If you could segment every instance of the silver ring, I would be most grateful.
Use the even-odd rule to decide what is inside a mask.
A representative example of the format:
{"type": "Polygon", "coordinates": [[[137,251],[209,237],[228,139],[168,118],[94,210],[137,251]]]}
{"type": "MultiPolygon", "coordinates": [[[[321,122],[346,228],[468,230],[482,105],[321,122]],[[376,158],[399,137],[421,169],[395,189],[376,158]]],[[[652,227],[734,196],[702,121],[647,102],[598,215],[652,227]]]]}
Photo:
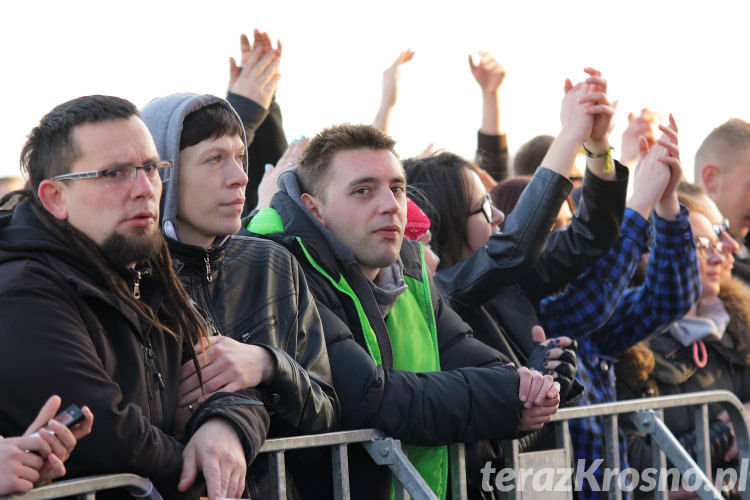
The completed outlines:
{"type": "Polygon", "coordinates": [[[187,406],[188,410],[192,413],[194,413],[195,410],[194,409],[192,403],[189,403],[187,406]]]}

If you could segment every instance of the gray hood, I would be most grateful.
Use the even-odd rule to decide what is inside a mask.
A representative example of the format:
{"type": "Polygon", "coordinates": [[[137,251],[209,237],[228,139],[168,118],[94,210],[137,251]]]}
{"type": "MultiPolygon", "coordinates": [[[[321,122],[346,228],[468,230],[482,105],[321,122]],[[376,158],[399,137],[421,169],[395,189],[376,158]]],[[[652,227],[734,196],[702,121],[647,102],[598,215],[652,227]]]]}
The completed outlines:
{"type": "MultiPolygon", "coordinates": [[[[178,205],[178,185],[180,172],[179,157],[179,148],[184,118],[192,112],[209,105],[216,103],[222,103],[235,115],[238,122],[241,126],[243,143],[247,146],[245,134],[240,117],[226,100],[209,94],[177,93],[165,97],[157,98],[148,103],[141,111],[142,118],[152,134],[161,160],[170,160],[173,164],[170,180],[164,183],[161,204],[161,218],[162,230],[165,235],[177,241],[181,241],[176,224],[178,205]]],[[[248,171],[248,159],[246,155],[244,169],[248,171]]]]}

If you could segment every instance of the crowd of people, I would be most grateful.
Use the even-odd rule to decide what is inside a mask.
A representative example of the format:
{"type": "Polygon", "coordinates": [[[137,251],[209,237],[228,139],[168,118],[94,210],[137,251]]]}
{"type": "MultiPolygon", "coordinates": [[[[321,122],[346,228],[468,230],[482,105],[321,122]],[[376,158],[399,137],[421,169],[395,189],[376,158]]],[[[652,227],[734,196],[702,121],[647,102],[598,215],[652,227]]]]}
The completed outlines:
{"type": "MultiPolygon", "coordinates": [[[[533,138],[510,157],[500,119],[499,91],[506,70],[486,51],[468,66],[482,93],[482,114],[474,160],[429,146],[418,157],[401,159],[387,129],[398,94],[399,69],[415,55],[405,50],[383,74],[382,101],[372,124],[337,124],[288,143],[275,95],[283,46],[256,29],[252,38],[241,35],[241,61],[231,60],[227,97],[180,93],[155,98],[141,109],[120,97],[92,95],[62,103],[47,113],[29,134],[20,156],[24,179],[2,179],[9,192],[0,202],[0,368],[6,382],[0,386],[0,495],[19,494],[58,478],[127,472],[149,477],[164,497],[268,498],[272,487],[268,462],[256,458],[266,438],[374,427],[403,442],[411,462],[438,498],[450,497],[448,444],[466,442],[468,490],[473,499],[502,494],[482,487],[480,471],[488,462],[503,467],[502,440],[520,438],[523,450],[545,449],[555,439],[547,424],[557,408],[711,389],[725,389],[750,402],[750,123],[734,117],[714,129],[696,151],[693,184],[684,180],[676,120],[645,109],[630,116],[618,150],[610,137],[615,112],[604,75],[588,67],[579,82],[563,82],[560,134],[533,138]],[[55,419],[62,402],[83,405],[83,420],[70,428],[55,419]]],[[[326,449],[287,453],[287,493],[294,498],[331,498],[333,481],[326,449]]],[[[349,449],[350,484],[353,498],[390,498],[394,484],[387,468],[376,465],[360,446],[349,449]]],[[[712,464],[736,467],[739,458],[730,418],[717,406],[709,411],[712,464]]],[[[605,456],[601,418],[572,420],[570,429],[576,458],[590,463],[605,456]]],[[[620,423],[620,468],[653,466],[649,441],[626,421],[620,423]]],[[[688,451],[696,455],[694,414],[679,408],[665,412],[665,421],[688,451]]],[[[579,498],[600,496],[584,483],[579,498]]]]}

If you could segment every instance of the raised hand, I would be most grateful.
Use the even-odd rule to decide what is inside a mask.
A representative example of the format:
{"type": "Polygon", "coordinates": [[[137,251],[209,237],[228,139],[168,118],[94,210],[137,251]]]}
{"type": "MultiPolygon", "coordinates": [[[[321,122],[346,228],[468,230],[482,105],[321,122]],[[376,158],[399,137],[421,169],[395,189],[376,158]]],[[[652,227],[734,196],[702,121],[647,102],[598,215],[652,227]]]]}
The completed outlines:
{"type": "Polygon", "coordinates": [[[586,111],[594,117],[591,133],[589,140],[597,146],[608,139],[608,133],[614,113],[614,108],[609,101],[606,94],[607,86],[607,81],[601,76],[601,72],[593,68],[585,68],[584,71],[590,75],[585,81],[586,91],[583,101],[588,104],[586,111]]]}
{"type": "Polygon", "coordinates": [[[241,56],[241,67],[237,64],[234,58],[230,56],[230,75],[228,89],[231,92],[252,100],[264,108],[268,109],[278,86],[280,75],[278,71],[282,51],[281,42],[277,41],[277,48],[273,48],[267,33],[261,33],[256,29],[254,33],[254,42],[252,46],[247,36],[243,33],[240,40],[241,56]]]}
{"type": "Polygon", "coordinates": [[[394,106],[397,101],[398,85],[400,74],[399,70],[402,65],[411,60],[416,53],[410,49],[408,49],[400,53],[398,57],[392,65],[383,72],[382,99],[382,104],[385,105],[394,106]]]}
{"type": "Polygon", "coordinates": [[[568,136],[580,146],[586,140],[590,137],[594,121],[594,117],[587,112],[588,106],[584,99],[587,93],[587,87],[582,83],[573,85],[570,79],[566,79],[564,87],[565,94],[562,103],[560,116],[562,125],[562,130],[560,134],[568,136]]]}
{"type": "Polygon", "coordinates": [[[679,203],[677,195],[677,188],[682,177],[682,169],[678,145],[678,130],[676,122],[672,114],[669,114],[669,126],[659,125],[659,129],[663,133],[652,149],[659,155],[659,161],[670,168],[670,180],[655,208],[658,215],[663,218],[670,220],[674,220],[679,212],[679,203]]]}
{"type": "Polygon", "coordinates": [[[398,94],[398,84],[400,76],[400,67],[404,64],[412,59],[415,53],[412,49],[407,49],[399,54],[395,62],[383,72],[382,93],[380,107],[374,121],[374,126],[387,133],[391,110],[396,105],[398,94]]]}
{"type": "Polygon", "coordinates": [[[639,144],[641,135],[645,137],[650,148],[656,141],[658,125],[662,120],[656,112],[647,108],[643,108],[637,117],[631,112],[628,116],[628,125],[622,135],[620,162],[631,167],[639,158],[640,150],[639,144]]]}
{"type": "Polygon", "coordinates": [[[488,94],[497,92],[506,75],[506,71],[504,67],[497,62],[497,60],[485,51],[479,51],[480,60],[475,64],[473,58],[470,54],[468,60],[471,71],[474,78],[480,86],[482,92],[488,94]]]}

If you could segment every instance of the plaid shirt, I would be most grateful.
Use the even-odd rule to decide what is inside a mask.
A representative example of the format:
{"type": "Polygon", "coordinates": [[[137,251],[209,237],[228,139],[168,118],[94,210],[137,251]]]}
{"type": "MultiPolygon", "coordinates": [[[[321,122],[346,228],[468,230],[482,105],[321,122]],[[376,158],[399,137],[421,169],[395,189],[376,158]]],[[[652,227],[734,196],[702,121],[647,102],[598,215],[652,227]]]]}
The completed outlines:
{"type": "Polygon", "coordinates": [[[641,255],[648,252],[648,241],[651,236],[651,227],[648,221],[635,211],[627,208],[624,214],[620,236],[614,246],[562,292],[542,299],[537,307],[539,322],[548,334],[553,336],[566,335],[573,338],[580,338],[602,326],[609,318],[636,270],[641,255]]]}
{"type": "MultiPolygon", "coordinates": [[[[616,400],[613,363],[621,352],[652,334],[659,331],[688,312],[699,296],[701,288],[696,251],[685,208],[682,206],[676,221],[668,221],[654,215],[655,243],[651,254],[645,283],[640,287],[619,291],[613,287],[625,288],[635,270],[637,262],[645,248],[644,243],[648,237],[648,229],[643,230],[645,220],[630,210],[626,212],[620,239],[614,247],[597,261],[591,270],[579,276],[557,300],[547,299],[550,311],[554,311],[550,325],[542,323],[551,336],[568,335],[579,339],[577,377],[587,390],[580,404],[602,403],[616,400]],[[570,321],[579,321],[570,318],[577,314],[590,325],[603,322],[596,315],[596,311],[611,314],[604,324],[586,332],[570,321]],[[570,316],[565,325],[553,322],[562,317],[561,310],[570,316]],[[618,300],[615,304],[589,304],[585,301],[618,300]],[[547,330],[554,323],[555,329],[547,330]]],[[[570,427],[576,459],[584,459],[588,462],[605,457],[603,418],[588,418],[570,421],[570,427]]],[[[620,432],[620,469],[627,468],[625,440],[620,432]]],[[[579,494],[581,498],[599,498],[599,494],[589,490],[585,481],[584,488],[579,494]]],[[[603,471],[601,467],[593,473],[601,486],[603,471]]],[[[549,319],[550,315],[546,314],[540,318],[549,319]]]]}

